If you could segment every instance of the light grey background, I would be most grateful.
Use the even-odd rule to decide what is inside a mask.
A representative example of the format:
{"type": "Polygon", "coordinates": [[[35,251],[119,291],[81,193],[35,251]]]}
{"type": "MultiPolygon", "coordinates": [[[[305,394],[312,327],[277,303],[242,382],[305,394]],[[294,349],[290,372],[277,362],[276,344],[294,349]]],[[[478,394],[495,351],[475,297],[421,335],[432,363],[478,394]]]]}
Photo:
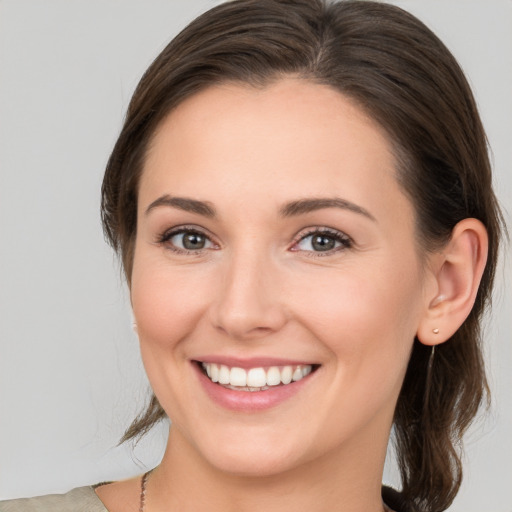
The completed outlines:
{"type": "MultiPolygon", "coordinates": [[[[0,499],[67,490],[71,487],[134,475],[158,462],[165,440],[165,428],[159,428],[133,451],[130,446],[116,447],[118,439],[147,396],[147,386],[131,326],[129,303],[117,262],[103,240],[99,216],[99,192],[105,163],[118,133],[127,103],[142,72],[173,35],[204,9],[220,2],[211,0],[0,0],[0,495],[0,499]]],[[[463,65],[474,88],[493,151],[498,192],[505,209],[512,212],[512,0],[396,0],[397,4],[419,16],[441,37],[463,65]]],[[[510,259],[499,271],[494,313],[488,325],[487,349],[494,405],[488,418],[473,428],[467,439],[466,479],[451,512],[512,512],[512,324],[510,259]]],[[[386,481],[396,483],[396,473],[392,465],[386,470],[386,481]]]]}

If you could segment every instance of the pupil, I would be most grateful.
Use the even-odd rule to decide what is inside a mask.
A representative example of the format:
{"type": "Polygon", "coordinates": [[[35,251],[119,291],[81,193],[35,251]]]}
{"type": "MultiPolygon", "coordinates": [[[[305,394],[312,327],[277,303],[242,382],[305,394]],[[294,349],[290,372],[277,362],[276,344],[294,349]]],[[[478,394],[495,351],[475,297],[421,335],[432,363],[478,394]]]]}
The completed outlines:
{"type": "Polygon", "coordinates": [[[318,235],[313,238],[312,243],[313,248],[318,251],[325,251],[333,249],[335,245],[335,240],[330,237],[322,235],[318,235]]]}
{"type": "Polygon", "coordinates": [[[190,233],[185,235],[183,240],[183,244],[185,248],[191,250],[195,250],[204,248],[205,243],[205,239],[202,235],[194,233],[190,233]]]}

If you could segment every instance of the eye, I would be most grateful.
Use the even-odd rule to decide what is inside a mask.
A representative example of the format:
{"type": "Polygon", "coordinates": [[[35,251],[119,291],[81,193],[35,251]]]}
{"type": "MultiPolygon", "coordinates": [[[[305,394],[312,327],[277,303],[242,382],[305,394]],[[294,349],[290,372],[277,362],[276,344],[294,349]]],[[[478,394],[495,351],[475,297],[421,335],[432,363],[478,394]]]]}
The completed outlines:
{"type": "Polygon", "coordinates": [[[293,251],[300,251],[322,253],[331,253],[351,247],[352,243],[351,239],[343,233],[336,230],[321,228],[316,228],[302,236],[292,248],[293,251]]]}
{"type": "Polygon", "coordinates": [[[195,229],[187,228],[179,228],[168,231],[160,237],[159,242],[163,244],[170,249],[176,252],[195,252],[207,249],[211,249],[216,247],[207,235],[195,229]]]}

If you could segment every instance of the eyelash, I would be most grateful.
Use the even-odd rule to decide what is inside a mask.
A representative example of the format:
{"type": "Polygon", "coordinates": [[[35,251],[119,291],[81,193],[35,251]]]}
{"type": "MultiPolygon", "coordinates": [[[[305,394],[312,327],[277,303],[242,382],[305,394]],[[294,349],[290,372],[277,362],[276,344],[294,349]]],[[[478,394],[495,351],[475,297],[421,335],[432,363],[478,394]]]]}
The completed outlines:
{"type": "Polygon", "coordinates": [[[200,255],[205,249],[190,250],[184,249],[177,247],[170,243],[170,240],[175,236],[182,234],[191,234],[198,235],[204,238],[214,245],[215,245],[207,234],[200,230],[194,227],[190,226],[183,226],[166,231],[158,237],[157,242],[158,244],[165,245],[167,249],[178,254],[191,255],[200,255]]]}
{"type": "MultiPolygon", "coordinates": [[[[323,257],[331,255],[350,248],[354,245],[351,238],[345,234],[337,230],[323,227],[313,227],[296,237],[290,250],[294,252],[303,252],[309,257],[323,257]],[[299,249],[294,249],[297,245],[313,235],[324,236],[331,239],[340,244],[338,247],[324,251],[302,251],[299,249]]],[[[179,248],[169,242],[175,236],[185,234],[194,234],[203,237],[212,244],[216,245],[207,234],[195,227],[190,226],[182,226],[166,231],[158,237],[157,243],[161,245],[166,245],[167,249],[178,254],[191,255],[200,255],[204,250],[208,250],[211,248],[205,248],[194,250],[190,250],[179,248]]]]}
{"type": "Polygon", "coordinates": [[[324,257],[329,256],[344,250],[349,249],[353,246],[353,242],[350,237],[340,231],[324,227],[314,227],[309,229],[304,233],[302,233],[295,239],[294,244],[291,250],[295,252],[299,252],[299,249],[292,249],[299,243],[314,235],[321,236],[332,239],[340,244],[338,247],[324,251],[302,251],[309,257],[324,257]]]}

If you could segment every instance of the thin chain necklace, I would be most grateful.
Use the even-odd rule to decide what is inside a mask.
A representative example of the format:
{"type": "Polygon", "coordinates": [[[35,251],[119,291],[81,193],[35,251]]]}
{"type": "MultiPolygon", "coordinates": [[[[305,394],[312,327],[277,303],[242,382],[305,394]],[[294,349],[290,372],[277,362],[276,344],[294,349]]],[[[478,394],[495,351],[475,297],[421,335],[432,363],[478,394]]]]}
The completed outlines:
{"type": "MultiPolygon", "coordinates": [[[[140,504],[139,507],[139,512],[145,512],[146,488],[148,478],[152,470],[149,470],[151,471],[148,471],[142,476],[141,481],[140,504]]],[[[385,504],[384,503],[384,508],[385,512],[394,512],[385,504]]]]}
{"type": "Polygon", "coordinates": [[[144,512],[145,503],[146,497],[146,486],[148,478],[152,470],[150,470],[145,473],[142,477],[141,482],[140,503],[139,508],[139,512],[144,512]]]}

